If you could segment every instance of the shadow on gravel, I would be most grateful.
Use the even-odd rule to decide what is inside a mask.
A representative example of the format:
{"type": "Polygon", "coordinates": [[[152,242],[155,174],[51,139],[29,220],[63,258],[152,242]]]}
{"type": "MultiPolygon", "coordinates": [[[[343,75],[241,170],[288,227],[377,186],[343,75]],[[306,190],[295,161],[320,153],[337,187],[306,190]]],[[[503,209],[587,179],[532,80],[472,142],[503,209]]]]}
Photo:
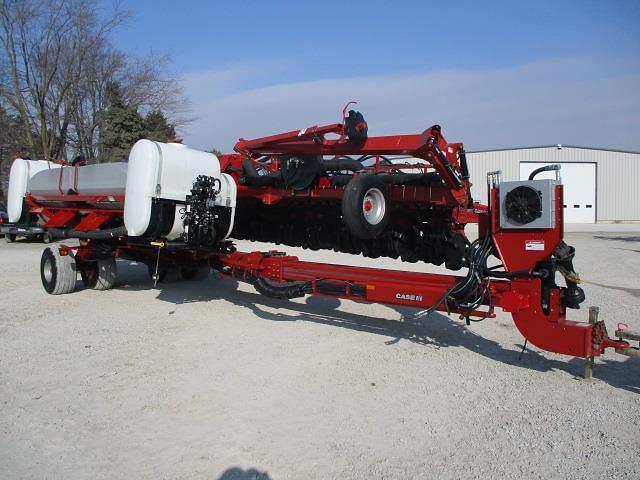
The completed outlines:
{"type": "MultiPolygon", "coordinates": [[[[437,312],[428,315],[422,310],[408,307],[388,306],[401,314],[400,320],[379,319],[338,310],[341,304],[339,299],[324,297],[307,296],[304,303],[269,298],[256,292],[246,292],[238,290],[238,282],[230,279],[220,279],[212,274],[204,281],[187,281],[157,284],[158,299],[176,305],[222,299],[236,305],[244,306],[259,318],[271,321],[302,321],[376,334],[386,337],[385,345],[392,345],[404,341],[437,348],[462,347],[492,360],[514,366],[543,372],[554,370],[564,371],[579,379],[584,373],[584,360],[580,358],[561,360],[551,359],[529,348],[520,356],[521,344],[516,351],[506,349],[496,342],[478,335],[461,323],[455,322],[450,318],[437,312]],[[286,309],[288,313],[276,313],[264,309],[286,309]]],[[[594,377],[615,387],[640,394],[640,362],[637,358],[621,361],[605,359],[596,359],[594,377]]],[[[115,287],[124,290],[148,290],[154,288],[146,271],[146,267],[129,263],[118,263],[120,283],[115,287]]]]}
{"type": "Polygon", "coordinates": [[[154,286],[147,269],[146,265],[123,260],[118,260],[117,266],[118,272],[118,277],[115,288],[121,290],[130,291],[157,290],[159,299],[175,304],[183,304],[199,302],[204,302],[219,298],[215,292],[214,285],[217,289],[217,281],[215,276],[211,273],[205,280],[197,281],[188,281],[182,280],[169,276],[169,280],[161,282],[154,286]]]}
{"type": "Polygon", "coordinates": [[[594,239],[605,240],[623,241],[628,242],[640,242],[640,236],[604,236],[596,235],[598,236],[593,236],[594,239]]]}
{"type": "Polygon", "coordinates": [[[265,472],[259,471],[253,468],[247,469],[249,470],[244,470],[239,467],[233,467],[226,470],[217,480],[271,480],[271,477],[265,472]]]}
{"type": "Polygon", "coordinates": [[[583,283],[594,285],[600,287],[619,291],[630,294],[635,297],[640,297],[640,289],[636,288],[623,287],[619,286],[608,285],[595,282],[588,281],[584,280],[583,283]]]}
{"type": "MultiPolygon", "coordinates": [[[[613,241],[621,241],[631,243],[640,243],[640,236],[594,236],[593,238],[595,239],[613,241]]],[[[624,248],[612,247],[608,247],[620,250],[631,251],[636,253],[640,253],[640,250],[624,248]]]]}

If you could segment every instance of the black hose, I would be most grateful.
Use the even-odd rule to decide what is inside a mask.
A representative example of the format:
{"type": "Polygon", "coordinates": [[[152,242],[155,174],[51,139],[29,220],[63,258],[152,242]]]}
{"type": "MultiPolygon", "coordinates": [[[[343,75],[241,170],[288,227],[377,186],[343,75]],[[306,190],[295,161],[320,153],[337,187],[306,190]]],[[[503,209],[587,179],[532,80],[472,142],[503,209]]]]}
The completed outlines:
{"type": "Polygon", "coordinates": [[[248,159],[244,159],[242,163],[244,174],[248,176],[257,176],[259,175],[252,160],[247,158],[248,159]]]}
{"type": "Polygon", "coordinates": [[[325,160],[321,162],[321,168],[325,171],[338,171],[347,170],[355,172],[360,171],[364,169],[362,163],[357,160],[349,158],[337,158],[339,159],[325,160]]]}
{"type": "Polygon", "coordinates": [[[482,239],[476,239],[469,248],[469,269],[466,277],[449,289],[437,304],[431,307],[434,311],[442,302],[447,301],[447,307],[451,304],[455,309],[463,311],[470,311],[474,310],[481,305],[485,297],[486,291],[486,285],[481,289],[487,268],[486,267],[486,262],[492,251],[491,237],[488,235],[482,239]]]}
{"type": "Polygon", "coordinates": [[[378,174],[377,176],[383,180],[383,182],[394,185],[428,185],[443,182],[439,174],[435,172],[430,172],[428,173],[424,173],[412,174],[408,173],[386,174],[378,174]]]}
{"type": "Polygon", "coordinates": [[[529,181],[534,180],[535,176],[536,176],[540,173],[547,171],[558,171],[562,168],[559,164],[555,164],[553,165],[549,165],[541,167],[536,169],[532,172],[531,173],[528,178],[529,181]]]}
{"type": "Polygon", "coordinates": [[[48,231],[49,235],[53,238],[69,238],[88,239],[97,240],[112,239],[127,235],[127,231],[125,227],[120,227],[112,229],[104,230],[83,231],[79,231],[68,229],[49,228],[48,231]]]}
{"type": "MultiPolygon", "coordinates": [[[[384,173],[376,174],[376,177],[381,179],[384,183],[394,185],[429,185],[442,183],[442,180],[439,174],[435,172],[430,172],[428,173],[411,174],[405,173],[390,174],[384,173]]],[[[334,174],[329,177],[329,179],[334,186],[345,186],[353,177],[353,175],[347,174],[334,174]]]]}
{"type": "Polygon", "coordinates": [[[332,185],[337,186],[346,186],[350,181],[353,177],[353,175],[347,174],[335,174],[328,177],[332,185]]]}
{"type": "Polygon", "coordinates": [[[489,269],[485,269],[484,276],[489,276],[497,278],[503,278],[507,279],[518,278],[529,278],[534,277],[547,278],[547,272],[541,272],[530,270],[523,270],[508,272],[497,271],[493,271],[489,269]]]}
{"type": "Polygon", "coordinates": [[[458,188],[462,187],[462,181],[460,176],[448,160],[446,156],[442,150],[436,145],[433,148],[436,154],[437,155],[452,179],[458,188]]]}
{"type": "Polygon", "coordinates": [[[282,176],[279,171],[265,175],[260,175],[255,166],[252,160],[247,158],[242,163],[244,175],[239,179],[239,183],[249,186],[255,186],[257,187],[271,185],[282,176]]]}
{"type": "Polygon", "coordinates": [[[467,159],[465,150],[461,149],[460,154],[459,152],[460,164],[462,174],[461,178],[466,180],[470,178],[470,174],[469,172],[467,159]]]}
{"type": "Polygon", "coordinates": [[[245,175],[239,179],[239,183],[243,185],[259,187],[264,186],[272,185],[276,181],[276,177],[266,176],[268,175],[249,176],[245,175]]]}
{"type": "Polygon", "coordinates": [[[260,294],[273,298],[284,299],[289,299],[301,297],[312,292],[312,286],[310,282],[296,281],[298,282],[275,282],[262,277],[258,276],[253,285],[260,294]]]}

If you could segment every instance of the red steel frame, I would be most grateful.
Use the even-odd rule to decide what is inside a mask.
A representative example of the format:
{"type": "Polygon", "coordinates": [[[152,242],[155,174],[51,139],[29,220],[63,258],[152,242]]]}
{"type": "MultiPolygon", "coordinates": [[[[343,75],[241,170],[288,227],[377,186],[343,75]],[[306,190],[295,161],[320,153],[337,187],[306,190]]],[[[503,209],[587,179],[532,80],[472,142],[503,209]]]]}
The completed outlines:
{"type": "MultiPolygon", "coordinates": [[[[461,175],[460,155],[463,151],[462,143],[447,143],[437,124],[421,134],[372,137],[357,141],[346,138],[343,124],[322,125],[252,140],[240,139],[235,147],[237,154],[220,155],[221,169],[239,178],[243,159],[271,155],[291,154],[300,155],[409,155],[424,159],[443,179],[444,185],[412,188],[409,194],[399,187],[390,191],[391,201],[425,205],[438,205],[450,208],[450,228],[459,231],[468,223],[478,223],[480,236],[489,234],[507,272],[534,268],[537,262],[550,258],[563,237],[562,218],[562,186],[556,189],[556,229],[525,231],[500,231],[497,209],[471,202],[469,181],[461,175]],[[523,244],[526,239],[544,241],[545,247],[543,251],[524,251],[523,244]],[[326,139],[329,134],[337,135],[337,139],[326,139]]],[[[394,304],[447,311],[447,302],[442,301],[446,293],[463,277],[304,262],[295,257],[282,254],[252,252],[209,253],[210,261],[225,275],[244,281],[253,282],[258,276],[276,282],[306,281],[311,283],[311,293],[361,301],[394,304]],[[327,283],[338,287],[333,293],[326,292],[327,283]]],[[[546,314],[541,305],[542,283],[540,278],[529,277],[506,280],[486,280],[485,309],[458,313],[477,318],[495,317],[494,308],[498,307],[511,314],[517,327],[527,340],[544,350],[580,357],[594,357],[602,354],[606,348],[629,348],[628,342],[609,339],[603,322],[585,323],[568,320],[561,298],[562,288],[551,288],[546,314]]],[[[74,191],[57,195],[42,197],[28,195],[26,199],[31,211],[43,218],[45,227],[64,227],[78,231],[98,230],[107,220],[123,217],[124,198],[105,195],[83,196],[74,191]],[[113,209],[98,207],[106,204],[114,205],[113,209]]],[[[319,186],[301,194],[274,187],[253,187],[238,185],[238,197],[260,198],[267,205],[286,198],[323,199],[340,199],[343,192],[320,179],[319,186]]],[[[120,237],[116,253],[150,248],[130,243],[126,237],[120,237]]],[[[91,242],[82,241],[80,247],[72,248],[81,256],[91,257],[91,242]]],[[[492,205],[496,204],[497,192],[492,188],[492,205]]],[[[141,256],[149,256],[149,252],[140,252],[141,256]]],[[[62,247],[61,251],[68,252],[70,248],[62,247]]]]}
{"type": "MultiPolygon", "coordinates": [[[[498,209],[470,202],[470,182],[462,176],[460,157],[463,150],[463,143],[447,143],[438,124],[417,135],[399,135],[367,138],[359,141],[346,139],[344,123],[302,129],[252,140],[239,139],[235,147],[238,155],[221,156],[221,168],[230,172],[241,172],[242,160],[267,155],[408,155],[426,160],[444,181],[445,185],[413,188],[409,195],[401,188],[390,189],[390,201],[400,203],[407,200],[414,204],[442,205],[451,208],[450,228],[459,231],[468,223],[478,223],[480,237],[490,232],[494,246],[507,271],[533,270],[537,263],[551,257],[563,238],[562,185],[556,188],[556,225],[555,229],[531,231],[519,230],[500,231],[498,209]],[[545,246],[542,251],[525,250],[524,243],[531,240],[541,241],[545,246]],[[337,135],[338,139],[326,139],[327,134],[337,135]]],[[[277,282],[310,281],[314,294],[327,295],[317,288],[318,277],[345,286],[344,293],[332,295],[354,300],[403,305],[449,311],[443,297],[462,277],[301,262],[294,256],[237,252],[220,258],[228,274],[240,280],[250,281],[258,275],[277,282]],[[357,295],[351,291],[357,286],[357,295]]],[[[487,281],[486,311],[463,312],[479,318],[494,317],[494,308],[498,307],[511,314],[517,327],[526,339],[543,350],[581,357],[600,356],[606,348],[628,348],[629,343],[609,339],[603,322],[589,323],[571,321],[566,318],[566,309],[561,299],[562,288],[552,288],[549,293],[547,313],[542,308],[542,281],[539,277],[487,281]]],[[[239,185],[237,195],[261,199],[266,204],[297,196],[294,192],[272,187],[250,187],[239,185]]],[[[297,195],[302,198],[340,199],[342,192],[322,183],[322,178],[318,187],[297,195]]],[[[497,191],[494,187],[491,191],[492,205],[497,205],[497,191]]]]}
{"type": "MultiPolygon", "coordinates": [[[[410,155],[427,161],[432,168],[439,173],[446,185],[441,186],[437,185],[426,188],[414,189],[410,192],[394,189],[390,193],[391,201],[398,202],[463,207],[467,207],[455,215],[472,214],[474,210],[469,203],[469,181],[460,177],[459,155],[462,150],[462,143],[447,143],[442,135],[440,126],[435,125],[418,135],[398,135],[366,138],[361,141],[350,141],[345,138],[343,124],[333,124],[324,126],[316,126],[252,140],[239,139],[234,148],[239,154],[221,155],[221,170],[236,174],[242,171],[242,159],[247,158],[255,158],[263,155],[284,154],[307,155],[369,155],[378,157],[386,155],[410,155]],[[337,139],[325,138],[329,134],[338,135],[337,139]]],[[[260,199],[266,204],[274,203],[284,198],[295,196],[311,198],[340,200],[342,193],[321,180],[319,187],[304,193],[294,193],[281,188],[267,187],[249,187],[238,184],[238,195],[260,199]]],[[[377,164],[375,170],[385,169],[377,164]]],[[[478,220],[472,216],[468,221],[478,220]]],[[[468,218],[459,218],[466,222],[468,218]]],[[[386,168],[403,168],[398,166],[386,168]]],[[[416,164],[409,167],[416,168],[416,164]]]]}
{"type": "MultiPolygon", "coordinates": [[[[438,304],[449,289],[464,278],[457,276],[419,273],[339,265],[331,265],[301,261],[296,257],[277,254],[256,252],[248,253],[235,252],[222,257],[223,273],[238,280],[252,282],[257,275],[278,282],[307,281],[312,283],[312,293],[316,295],[333,296],[339,298],[428,309],[438,304]],[[344,287],[344,293],[326,294],[318,287],[318,279],[344,287]],[[353,293],[357,289],[360,293],[353,293]]],[[[608,348],[627,348],[629,343],[609,339],[603,323],[592,324],[567,320],[558,289],[551,292],[551,314],[545,315],[540,307],[541,283],[539,279],[527,280],[493,280],[489,286],[486,301],[487,311],[474,311],[470,316],[480,318],[495,317],[494,308],[498,307],[511,314],[517,327],[526,339],[538,347],[548,351],[580,357],[600,356],[608,348]]],[[[451,313],[461,313],[447,308],[443,302],[434,309],[451,313]]]]}
{"type": "Polygon", "coordinates": [[[124,196],[120,195],[99,194],[93,195],[84,195],[71,192],[45,196],[28,194],[25,199],[31,213],[39,216],[42,220],[44,228],[71,228],[78,231],[86,231],[97,230],[110,218],[123,216],[124,196]],[[98,207],[112,204],[113,208],[98,207]]]}

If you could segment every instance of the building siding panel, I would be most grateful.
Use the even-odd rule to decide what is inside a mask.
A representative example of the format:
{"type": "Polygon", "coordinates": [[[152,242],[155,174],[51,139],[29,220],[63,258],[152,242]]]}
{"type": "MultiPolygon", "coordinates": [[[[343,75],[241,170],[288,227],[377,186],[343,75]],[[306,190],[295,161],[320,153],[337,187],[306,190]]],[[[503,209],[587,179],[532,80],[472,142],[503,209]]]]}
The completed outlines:
{"type": "Polygon", "coordinates": [[[473,185],[472,190],[475,200],[485,203],[487,198],[486,175],[488,171],[503,170],[502,180],[519,180],[519,162],[547,162],[551,163],[574,162],[596,163],[597,222],[640,221],[640,153],[621,152],[570,147],[544,147],[542,148],[531,148],[467,153],[468,161],[473,185]]]}

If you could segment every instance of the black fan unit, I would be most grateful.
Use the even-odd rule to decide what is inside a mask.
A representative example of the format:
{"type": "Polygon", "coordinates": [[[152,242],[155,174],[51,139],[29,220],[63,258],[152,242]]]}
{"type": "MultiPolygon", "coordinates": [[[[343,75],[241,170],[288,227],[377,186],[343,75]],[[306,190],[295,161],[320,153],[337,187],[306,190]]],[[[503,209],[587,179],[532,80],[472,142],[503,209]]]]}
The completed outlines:
{"type": "Polygon", "coordinates": [[[506,194],[505,201],[506,216],[511,220],[522,225],[528,224],[542,216],[542,196],[540,191],[529,186],[520,186],[513,189],[506,194]]]}

